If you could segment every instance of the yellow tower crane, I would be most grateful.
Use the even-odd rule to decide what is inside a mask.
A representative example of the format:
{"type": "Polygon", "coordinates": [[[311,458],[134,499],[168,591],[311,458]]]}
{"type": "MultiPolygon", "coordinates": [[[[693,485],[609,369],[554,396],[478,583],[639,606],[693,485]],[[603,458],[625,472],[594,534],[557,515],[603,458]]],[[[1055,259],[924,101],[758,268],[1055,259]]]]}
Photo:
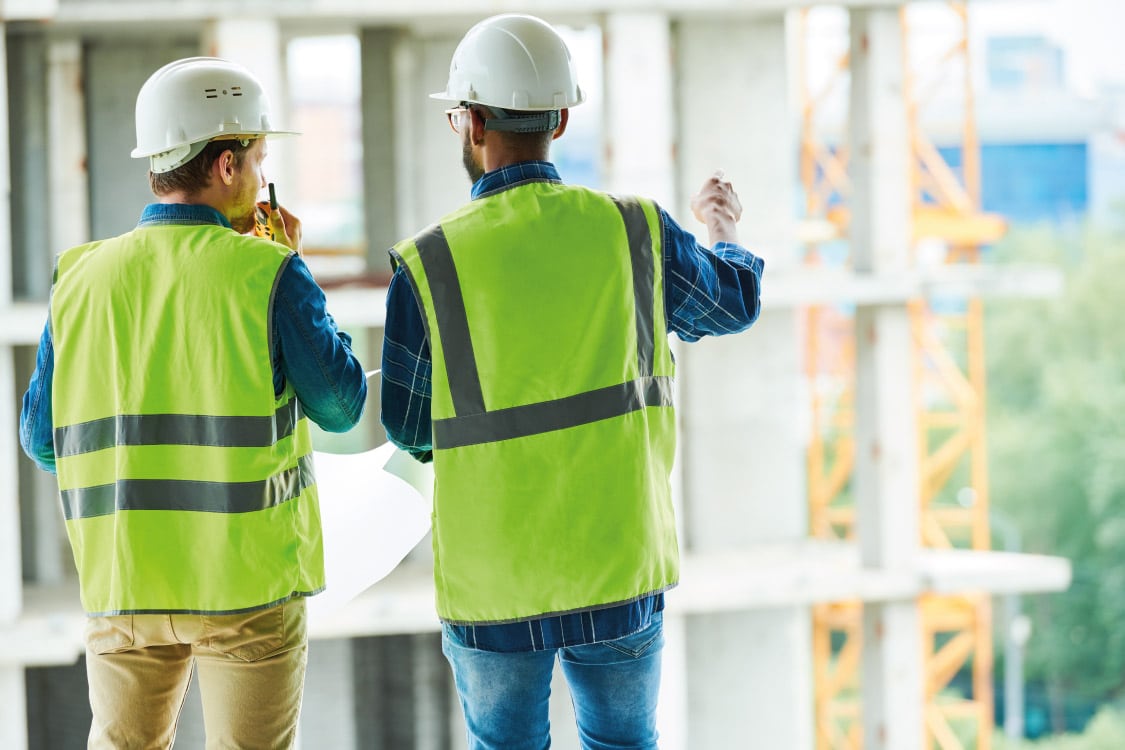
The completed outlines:
{"type": "MultiPolygon", "coordinates": [[[[985,426],[985,383],[982,304],[977,298],[941,301],[940,307],[922,298],[911,303],[919,442],[921,543],[936,548],[989,549],[988,483],[985,426]]],[[[976,134],[966,2],[947,2],[951,41],[932,60],[912,51],[912,8],[902,9],[904,88],[911,154],[912,222],[915,247],[925,241],[940,243],[942,263],[974,263],[982,245],[997,241],[1007,229],[1002,218],[981,211],[979,142],[976,134]],[[955,149],[961,166],[953,169],[921,127],[925,108],[950,87],[959,90],[955,149]]],[[[927,750],[964,750],[967,737],[977,750],[989,750],[993,720],[991,609],[987,595],[927,596],[920,603],[924,656],[925,733],[927,750]],[[972,673],[971,691],[966,698],[950,688],[953,679],[967,667],[972,673]]],[[[816,305],[806,310],[806,365],[813,423],[807,457],[810,534],[819,538],[844,539],[854,537],[854,505],[848,489],[853,466],[854,333],[848,311],[816,305]]],[[[862,745],[862,707],[859,700],[862,603],[842,602],[816,607],[813,618],[817,750],[858,750],[862,745]]],[[[801,18],[801,177],[806,195],[806,217],[830,229],[821,235],[846,238],[848,185],[846,138],[839,137],[835,149],[826,144],[821,121],[827,102],[847,83],[848,53],[842,52],[815,89],[808,79],[808,10],[801,18]]],[[[810,240],[805,262],[821,263],[821,244],[810,240]]],[[[915,256],[916,264],[935,260],[915,256]]],[[[950,114],[945,96],[942,114],[950,114]]]]}

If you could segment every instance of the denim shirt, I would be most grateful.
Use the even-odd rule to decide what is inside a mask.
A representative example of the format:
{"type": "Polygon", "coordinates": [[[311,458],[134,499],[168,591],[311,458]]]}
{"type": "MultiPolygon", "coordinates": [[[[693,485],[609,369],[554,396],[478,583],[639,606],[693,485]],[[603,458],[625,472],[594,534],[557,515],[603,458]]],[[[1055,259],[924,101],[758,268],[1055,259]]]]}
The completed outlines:
{"type": "MultiPolygon", "coordinates": [[[[362,365],[351,351],[351,336],[339,329],[326,308],[325,296],[302,259],[294,254],[282,271],[276,287],[272,318],[274,338],[273,380],[275,396],[279,396],[287,383],[292,384],[304,413],[323,429],[332,432],[348,431],[360,420],[366,400],[367,386],[362,365]]],[[[55,473],[52,414],[53,344],[48,320],[40,339],[35,370],[23,399],[20,420],[20,441],[24,452],[44,470],[55,473]]],[[[215,209],[205,205],[149,204],[143,211],[138,227],[174,224],[214,224],[231,228],[228,220],[215,209]]]]}
{"type": "MultiPolygon", "coordinates": [[[[708,250],[658,206],[662,231],[664,298],[668,329],[686,341],[695,341],[704,336],[740,332],[755,322],[760,310],[760,283],[765,263],[740,245],[722,242],[708,250]]],[[[386,324],[382,362],[381,419],[390,441],[424,463],[432,460],[431,395],[431,354],[421,313],[403,269],[396,268],[388,290],[386,324]]],[[[631,603],[597,610],[500,625],[444,625],[455,632],[463,643],[482,650],[505,652],[535,651],[618,639],[647,627],[654,613],[664,609],[664,594],[655,594],[631,603]]],[[[471,195],[474,200],[528,181],[561,181],[553,163],[529,160],[486,173],[473,185],[471,195]]]]}

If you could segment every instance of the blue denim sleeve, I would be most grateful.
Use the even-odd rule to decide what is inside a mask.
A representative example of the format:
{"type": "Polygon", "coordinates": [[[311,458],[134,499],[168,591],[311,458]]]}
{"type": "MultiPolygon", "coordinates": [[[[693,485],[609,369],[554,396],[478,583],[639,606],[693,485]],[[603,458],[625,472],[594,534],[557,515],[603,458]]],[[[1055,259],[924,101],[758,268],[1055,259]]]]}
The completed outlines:
{"type": "Polygon", "coordinates": [[[669,328],[685,341],[695,341],[706,335],[722,335],[746,330],[757,318],[760,311],[760,286],[765,262],[738,244],[722,242],[709,249],[700,244],[692,234],[678,225],[664,210],[660,209],[663,234],[665,310],[669,328]]]}
{"type": "Polygon", "coordinates": [[[24,452],[42,469],[55,474],[55,455],[53,443],[52,385],[54,364],[53,345],[49,323],[44,328],[37,351],[36,366],[22,401],[19,429],[20,444],[24,452]]]}
{"type": "Polygon", "coordinates": [[[274,383],[276,392],[280,392],[287,380],[293,387],[305,414],[324,430],[331,432],[344,432],[355,426],[362,415],[367,395],[367,386],[363,368],[351,349],[351,336],[340,330],[327,310],[325,296],[302,259],[294,254],[282,271],[275,294],[273,316],[275,343],[274,383]]]}
{"type": "Polygon", "coordinates": [[[382,359],[381,420],[390,441],[424,463],[432,460],[431,401],[432,389],[431,379],[432,365],[431,354],[421,313],[409,281],[400,267],[395,270],[388,290],[385,331],[382,359]]]}

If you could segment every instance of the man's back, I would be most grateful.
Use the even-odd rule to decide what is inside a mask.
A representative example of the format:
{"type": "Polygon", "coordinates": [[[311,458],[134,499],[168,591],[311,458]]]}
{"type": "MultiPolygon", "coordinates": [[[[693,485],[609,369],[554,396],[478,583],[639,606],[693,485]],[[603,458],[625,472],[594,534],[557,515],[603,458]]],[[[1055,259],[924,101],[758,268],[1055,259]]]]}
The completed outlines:
{"type": "Polygon", "coordinates": [[[291,389],[274,396],[271,360],[271,299],[278,275],[291,255],[286,248],[214,225],[140,227],[120,237],[75,248],[60,256],[51,309],[55,364],[52,403],[60,491],[82,585],[83,603],[88,612],[193,611],[226,612],[268,605],[300,592],[311,593],[323,586],[318,546],[292,545],[318,523],[309,434],[291,389]],[[201,556],[200,539],[228,539],[201,556]]]}
{"type": "Polygon", "coordinates": [[[646,328],[663,327],[662,301],[654,299],[654,289],[660,282],[659,242],[652,243],[656,221],[655,210],[630,198],[632,227],[624,221],[621,208],[605,193],[543,180],[521,184],[476,200],[441,221],[444,238],[453,251],[456,278],[466,309],[472,311],[470,336],[479,361],[486,361],[491,370],[484,378],[486,387],[497,386],[486,403],[488,410],[571,395],[651,373],[651,361],[627,371],[625,358],[617,369],[608,369],[604,360],[610,354],[636,348],[637,322],[646,328]],[[552,392],[537,390],[545,379],[553,381],[552,392]],[[631,253],[631,234],[637,237],[636,257],[631,253]],[[507,388],[488,381],[500,378],[507,388]]]}
{"type": "Polygon", "coordinates": [[[667,589],[677,582],[677,553],[667,477],[674,450],[674,423],[670,410],[672,365],[660,296],[653,293],[660,281],[659,228],[655,206],[549,181],[535,181],[490,194],[396,249],[397,259],[409,272],[428,322],[434,352],[433,419],[436,476],[434,539],[440,616],[454,622],[498,622],[618,604],[667,589]]]}

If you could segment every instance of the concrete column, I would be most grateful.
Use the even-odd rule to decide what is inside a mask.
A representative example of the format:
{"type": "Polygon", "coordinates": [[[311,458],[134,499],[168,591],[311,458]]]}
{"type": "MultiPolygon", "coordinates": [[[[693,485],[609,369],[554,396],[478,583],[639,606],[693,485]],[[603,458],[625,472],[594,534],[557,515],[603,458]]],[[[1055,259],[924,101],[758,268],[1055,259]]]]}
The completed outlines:
{"type": "Polygon", "coordinates": [[[402,35],[398,29],[364,29],[361,33],[361,89],[365,233],[367,240],[367,262],[370,272],[390,273],[390,263],[387,250],[411,230],[401,231],[398,225],[398,154],[400,130],[396,126],[395,52],[402,35]]]}
{"type": "MultiPolygon", "coordinates": [[[[450,129],[442,112],[452,104],[428,98],[430,93],[443,90],[447,82],[450,60],[458,42],[468,28],[468,23],[463,29],[451,30],[432,36],[413,36],[395,48],[393,59],[394,76],[402,84],[396,89],[394,131],[398,146],[396,163],[397,207],[397,227],[402,236],[411,235],[469,201],[471,184],[462,165],[460,139],[450,129]]],[[[365,132],[368,127],[365,110],[365,132]]]]}
{"type": "Polygon", "coordinates": [[[83,86],[83,52],[81,39],[50,40],[47,51],[47,68],[48,194],[50,198],[48,212],[48,244],[56,254],[68,248],[87,242],[90,238],[89,188],[86,169],[87,155],[86,129],[74,124],[86,122],[86,104],[83,86]]]}
{"type": "MultiPolygon", "coordinates": [[[[668,211],[676,206],[675,160],[675,118],[670,19],[665,12],[618,12],[609,14],[604,21],[604,61],[603,130],[604,136],[603,189],[620,194],[640,194],[655,200],[668,211]]],[[[686,747],[687,695],[686,651],[683,619],[669,615],[665,620],[665,641],[658,721],[662,747],[673,749],[686,747]]],[[[573,727],[573,712],[566,703],[570,697],[558,678],[552,692],[552,724],[559,742],[577,744],[577,735],[562,735],[559,730],[565,720],[573,727]]],[[[681,479],[678,469],[672,477],[676,507],[680,515],[681,479]]]]}
{"type": "MultiPolygon", "coordinates": [[[[9,450],[0,453],[0,623],[11,623],[19,617],[22,605],[22,591],[18,470],[16,449],[13,445],[9,450]]],[[[0,306],[10,305],[12,301],[12,247],[10,230],[11,180],[8,130],[6,25],[0,22],[0,306]]],[[[19,667],[2,667],[0,671],[0,747],[17,749],[27,747],[26,712],[26,695],[23,669],[19,667]]],[[[0,351],[0,423],[13,432],[18,422],[14,354],[12,347],[2,347],[0,351]]]]}
{"type": "Polygon", "coordinates": [[[440,636],[435,632],[354,639],[353,646],[356,746],[375,750],[409,748],[416,750],[435,750],[457,746],[456,735],[464,736],[463,722],[455,729],[455,695],[449,670],[441,651],[440,636]]]}
{"type": "MultiPolygon", "coordinates": [[[[245,66],[261,82],[270,102],[272,125],[283,129],[292,127],[287,91],[286,52],[277,19],[229,16],[208,22],[203,35],[203,47],[205,54],[224,58],[245,66]]],[[[284,201],[283,185],[292,184],[295,173],[295,145],[290,138],[270,139],[268,159],[265,164],[265,172],[268,180],[277,183],[280,200],[284,201]]]]}
{"type": "Polygon", "coordinates": [[[670,210],[675,202],[673,84],[670,22],[667,14],[658,12],[623,12],[609,14],[605,20],[604,67],[605,90],[604,101],[604,129],[605,137],[604,188],[610,192],[644,194],[670,210]]]}
{"type": "MultiPolygon", "coordinates": [[[[11,162],[9,150],[9,131],[7,47],[6,25],[0,20],[0,304],[6,305],[11,304],[13,283],[12,270],[11,201],[12,184],[11,179],[11,162]]],[[[6,607],[0,599],[0,614],[6,612],[6,607]]]]}
{"type": "MultiPolygon", "coordinates": [[[[807,533],[804,461],[799,327],[793,309],[765,309],[751,332],[685,345],[680,360],[679,402],[681,411],[686,541],[690,554],[709,554],[761,543],[801,540],[807,533]]],[[[706,230],[689,216],[687,202],[716,168],[723,168],[740,196],[744,211],[739,228],[741,242],[767,259],[765,287],[770,274],[793,263],[792,243],[797,184],[794,119],[790,114],[785,19],[780,15],[751,21],[715,20],[681,21],[677,35],[677,120],[680,130],[680,220],[707,244],[706,230]]],[[[733,737],[754,737],[755,746],[806,750],[813,747],[811,617],[806,607],[688,617],[686,629],[689,704],[686,747],[726,747],[733,737]]]]}
{"type": "Polygon", "coordinates": [[[45,43],[41,35],[21,34],[8,40],[9,69],[7,106],[9,110],[10,183],[20,187],[10,195],[11,236],[10,244],[14,299],[43,301],[47,299],[52,266],[52,253],[48,242],[47,135],[46,119],[47,97],[45,43]]]}
{"type": "MultiPolygon", "coordinates": [[[[867,567],[899,569],[913,565],[919,544],[917,436],[911,374],[911,332],[907,307],[901,304],[859,307],[856,314],[856,459],[854,485],[862,563],[867,567]]],[[[851,244],[856,272],[887,274],[904,271],[909,259],[910,223],[909,149],[903,91],[902,36],[898,9],[858,9],[851,12],[851,94],[849,127],[852,158],[851,244]]],[[[923,747],[923,703],[920,620],[917,603],[911,601],[866,604],[863,619],[863,684],[864,746],[870,750],[910,750],[923,747]]]]}
{"type": "Polygon", "coordinates": [[[299,728],[299,749],[314,750],[318,748],[344,748],[357,747],[356,716],[368,711],[369,707],[356,705],[353,640],[336,637],[335,639],[310,641],[304,698],[299,728]]]}
{"type": "Polygon", "coordinates": [[[194,750],[205,746],[206,741],[198,673],[193,673],[187,694],[180,713],[175,740],[172,750],[194,750]]]}
{"type": "MultiPolygon", "coordinates": [[[[66,249],[87,242],[90,238],[90,215],[86,128],[74,126],[87,121],[82,41],[77,38],[49,39],[46,48],[46,164],[47,169],[46,236],[45,247],[34,249],[45,257],[44,265],[47,271],[39,283],[48,284],[54,256],[66,249]]],[[[32,485],[38,492],[35,501],[24,504],[30,516],[25,526],[35,537],[27,541],[33,564],[27,572],[39,583],[60,583],[64,577],[66,556],[60,554],[59,545],[65,534],[62,518],[56,503],[43,501],[57,494],[54,478],[37,470],[32,485]]],[[[21,393],[27,382],[17,383],[17,393],[21,393]]]]}
{"type": "MultiPolygon", "coordinates": [[[[94,238],[107,238],[135,228],[143,206],[153,200],[147,179],[148,159],[130,159],[129,154],[136,144],[135,121],[135,105],[137,94],[150,75],[169,61],[200,54],[200,43],[187,37],[176,36],[140,39],[135,37],[91,37],[83,40],[83,48],[88,166],[87,170],[90,234],[94,238]]],[[[57,247],[51,249],[52,255],[67,248],[57,247]]]]}

